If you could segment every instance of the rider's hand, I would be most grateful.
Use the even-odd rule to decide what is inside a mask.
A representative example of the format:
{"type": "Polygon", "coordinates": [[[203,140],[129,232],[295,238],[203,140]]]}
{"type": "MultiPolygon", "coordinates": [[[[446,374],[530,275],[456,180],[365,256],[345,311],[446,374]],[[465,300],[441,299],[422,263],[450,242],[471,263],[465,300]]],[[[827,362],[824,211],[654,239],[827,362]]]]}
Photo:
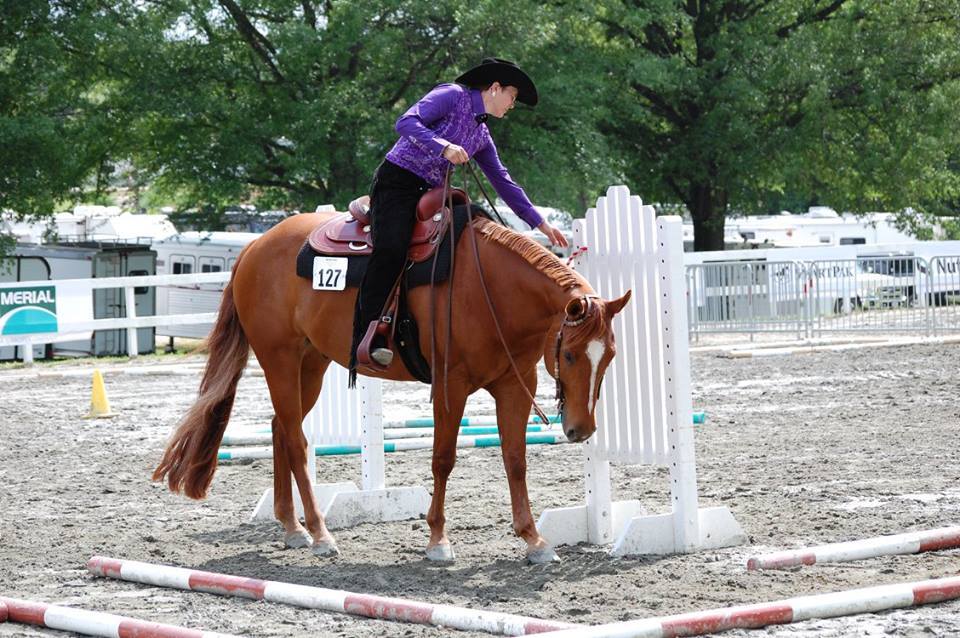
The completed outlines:
{"type": "Polygon", "coordinates": [[[460,146],[452,143],[447,145],[443,151],[443,157],[455,165],[463,164],[470,160],[466,151],[460,146]]]}
{"type": "Polygon", "coordinates": [[[551,244],[555,246],[567,247],[569,245],[566,238],[561,231],[549,224],[549,223],[545,221],[536,228],[546,235],[551,244]]]}

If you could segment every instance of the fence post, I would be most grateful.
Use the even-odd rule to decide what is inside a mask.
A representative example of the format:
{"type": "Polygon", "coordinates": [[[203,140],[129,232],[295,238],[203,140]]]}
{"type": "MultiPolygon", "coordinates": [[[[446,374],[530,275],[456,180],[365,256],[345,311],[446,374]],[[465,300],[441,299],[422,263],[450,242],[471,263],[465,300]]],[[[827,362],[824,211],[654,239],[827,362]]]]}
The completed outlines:
{"type": "Polygon", "coordinates": [[[382,382],[378,379],[366,378],[358,383],[361,394],[361,416],[362,440],[361,445],[362,489],[367,491],[374,490],[383,490],[385,486],[384,436],[382,424],[382,382]]]}
{"type": "MultiPolygon", "coordinates": [[[[135,287],[131,286],[124,286],[126,319],[134,319],[137,317],[135,305],[135,287]]],[[[127,327],[127,350],[129,358],[134,358],[138,356],[138,329],[135,327],[127,327]]]]}

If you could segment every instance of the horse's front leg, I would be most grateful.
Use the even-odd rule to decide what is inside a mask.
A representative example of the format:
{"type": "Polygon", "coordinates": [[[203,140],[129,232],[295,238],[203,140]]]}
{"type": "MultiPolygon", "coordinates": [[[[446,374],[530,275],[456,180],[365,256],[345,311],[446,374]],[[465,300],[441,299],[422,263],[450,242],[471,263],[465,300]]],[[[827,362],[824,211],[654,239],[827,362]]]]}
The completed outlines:
{"type": "MultiPolygon", "coordinates": [[[[557,555],[537,529],[531,510],[526,483],[526,429],[532,404],[526,393],[519,384],[515,375],[511,372],[487,388],[495,399],[497,419],[501,442],[501,449],[510,492],[514,532],[527,543],[526,556],[531,563],[543,563],[560,560],[557,555]]],[[[536,372],[535,368],[525,375],[524,382],[532,395],[536,392],[536,372]]]]}
{"type": "Polygon", "coordinates": [[[457,438],[468,392],[465,388],[449,380],[447,391],[447,402],[444,401],[442,383],[438,383],[434,395],[434,433],[432,467],[434,483],[431,504],[428,511],[427,520],[431,532],[426,551],[428,560],[449,562],[454,560],[455,556],[450,542],[445,533],[444,501],[447,482],[455,464],[457,438]]]}

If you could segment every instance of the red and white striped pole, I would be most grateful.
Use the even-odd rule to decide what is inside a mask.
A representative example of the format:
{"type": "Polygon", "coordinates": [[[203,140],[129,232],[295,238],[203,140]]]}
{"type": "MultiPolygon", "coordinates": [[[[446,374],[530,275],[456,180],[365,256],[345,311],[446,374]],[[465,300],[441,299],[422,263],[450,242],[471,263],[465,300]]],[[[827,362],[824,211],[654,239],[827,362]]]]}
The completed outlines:
{"type": "Polygon", "coordinates": [[[960,577],[946,578],[874,587],[793,598],[772,602],[702,611],[678,615],[624,622],[550,633],[542,636],[553,638],[672,638],[678,636],[699,636],[739,628],[753,629],[778,624],[788,624],[818,618],[831,618],[927,604],[960,598],[960,577]]]}
{"type": "Polygon", "coordinates": [[[537,619],[510,614],[362,594],[274,581],[269,581],[126,560],[95,556],[88,561],[87,568],[94,575],[151,585],[280,603],[332,612],[339,612],[371,618],[440,626],[469,631],[480,631],[499,635],[520,636],[578,627],[572,624],[537,619]]]}
{"type": "Polygon", "coordinates": [[[110,638],[230,638],[227,634],[208,632],[70,607],[58,606],[11,598],[0,597],[0,621],[4,620],[93,636],[100,636],[110,638]]]}
{"type": "Polygon", "coordinates": [[[751,557],[747,562],[747,570],[780,569],[798,565],[810,565],[827,562],[844,562],[879,556],[889,555],[912,554],[960,547],[960,527],[948,527],[931,530],[877,537],[860,540],[778,552],[751,557]]]}

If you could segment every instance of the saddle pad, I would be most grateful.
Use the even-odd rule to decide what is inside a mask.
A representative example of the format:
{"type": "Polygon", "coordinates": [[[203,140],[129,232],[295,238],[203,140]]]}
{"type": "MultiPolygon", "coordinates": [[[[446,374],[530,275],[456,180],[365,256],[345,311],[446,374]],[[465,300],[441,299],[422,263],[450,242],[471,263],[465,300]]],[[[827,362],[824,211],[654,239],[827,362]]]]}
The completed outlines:
{"type": "MultiPolygon", "coordinates": [[[[430,284],[433,265],[433,257],[423,262],[414,264],[407,272],[407,287],[411,288],[430,284]]],[[[348,257],[346,287],[359,287],[369,261],[369,255],[356,255],[348,257]]],[[[306,240],[297,257],[296,270],[298,276],[313,280],[313,257],[324,255],[315,251],[306,240]]],[[[449,233],[443,239],[439,248],[434,281],[439,282],[446,281],[449,275],[450,256],[449,233]]],[[[453,223],[455,240],[459,240],[467,222],[467,211],[465,206],[455,206],[453,223]]],[[[473,215],[489,218],[484,210],[473,204],[473,215]]]]}

